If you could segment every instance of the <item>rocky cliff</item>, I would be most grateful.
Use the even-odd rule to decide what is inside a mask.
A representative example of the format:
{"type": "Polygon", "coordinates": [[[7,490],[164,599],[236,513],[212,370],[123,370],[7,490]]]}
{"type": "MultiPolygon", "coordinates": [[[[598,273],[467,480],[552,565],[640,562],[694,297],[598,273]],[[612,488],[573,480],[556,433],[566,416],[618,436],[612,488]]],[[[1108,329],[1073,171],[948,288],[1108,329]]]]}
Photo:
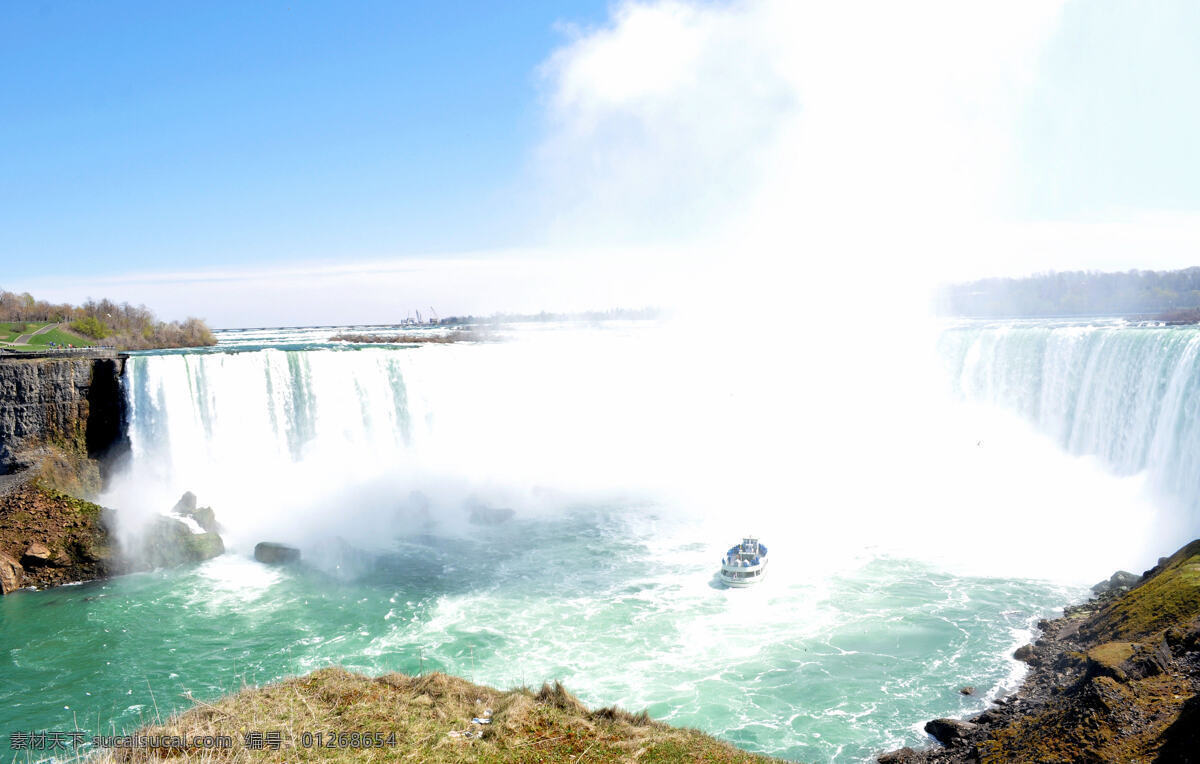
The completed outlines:
{"type": "Polygon", "coordinates": [[[98,459],[123,443],[124,400],[120,380],[126,356],[111,354],[80,357],[36,357],[0,356],[0,474],[11,474],[37,464],[51,447],[71,457],[98,459]]]}
{"type": "Polygon", "coordinates": [[[939,719],[929,722],[924,729],[943,745],[918,752],[907,748],[880,756],[883,764],[966,764],[970,762],[1200,762],[1200,540],[1195,540],[1139,577],[1122,572],[1096,587],[1101,597],[1079,606],[1067,608],[1062,618],[1039,624],[1042,634],[1036,643],[1019,648],[1015,656],[1032,667],[1019,692],[969,720],[939,719]]]}

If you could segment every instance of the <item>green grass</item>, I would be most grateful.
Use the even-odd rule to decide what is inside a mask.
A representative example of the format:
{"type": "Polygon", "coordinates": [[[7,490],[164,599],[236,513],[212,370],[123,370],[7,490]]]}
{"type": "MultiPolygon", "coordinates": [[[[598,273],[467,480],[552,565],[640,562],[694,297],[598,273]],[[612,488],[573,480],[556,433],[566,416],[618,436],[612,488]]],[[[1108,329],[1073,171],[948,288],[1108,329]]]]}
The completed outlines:
{"type": "Polygon", "coordinates": [[[16,322],[0,322],[0,341],[11,342],[24,334],[31,333],[49,324],[49,322],[28,322],[18,321],[16,322]]]}
{"type": "Polygon", "coordinates": [[[1162,571],[1107,606],[1102,612],[1096,632],[1098,637],[1113,640],[1126,640],[1143,638],[1169,626],[1185,623],[1200,614],[1200,540],[1196,540],[1174,554],[1164,565],[1162,571]]]}
{"type": "Polygon", "coordinates": [[[87,347],[95,345],[95,341],[80,336],[60,329],[53,329],[43,334],[32,337],[30,342],[31,346],[43,349],[48,346],[51,342],[61,345],[66,345],[71,344],[77,347],[87,347]]]}

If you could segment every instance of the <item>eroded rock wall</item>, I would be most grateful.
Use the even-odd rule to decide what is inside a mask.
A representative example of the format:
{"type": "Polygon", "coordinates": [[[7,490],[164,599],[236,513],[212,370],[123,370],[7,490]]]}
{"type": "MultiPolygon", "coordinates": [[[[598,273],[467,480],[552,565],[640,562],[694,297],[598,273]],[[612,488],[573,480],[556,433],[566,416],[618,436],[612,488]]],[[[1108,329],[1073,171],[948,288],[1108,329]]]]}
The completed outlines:
{"type": "Polygon", "coordinates": [[[120,379],[124,369],[125,355],[27,359],[17,356],[0,357],[0,474],[16,472],[37,462],[40,450],[48,446],[84,457],[97,458],[104,456],[124,440],[123,426],[124,402],[120,379]]]}

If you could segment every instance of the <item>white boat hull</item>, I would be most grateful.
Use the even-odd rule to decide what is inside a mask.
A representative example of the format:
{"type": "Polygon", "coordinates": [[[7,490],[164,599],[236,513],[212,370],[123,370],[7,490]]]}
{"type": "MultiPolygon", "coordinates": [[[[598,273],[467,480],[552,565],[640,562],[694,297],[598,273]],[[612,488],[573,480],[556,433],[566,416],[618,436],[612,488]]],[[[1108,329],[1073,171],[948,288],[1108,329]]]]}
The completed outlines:
{"type": "Polygon", "coordinates": [[[766,576],[766,571],[764,568],[759,575],[749,578],[731,578],[727,577],[723,570],[720,576],[720,580],[727,586],[733,588],[748,588],[760,582],[766,576]]]}

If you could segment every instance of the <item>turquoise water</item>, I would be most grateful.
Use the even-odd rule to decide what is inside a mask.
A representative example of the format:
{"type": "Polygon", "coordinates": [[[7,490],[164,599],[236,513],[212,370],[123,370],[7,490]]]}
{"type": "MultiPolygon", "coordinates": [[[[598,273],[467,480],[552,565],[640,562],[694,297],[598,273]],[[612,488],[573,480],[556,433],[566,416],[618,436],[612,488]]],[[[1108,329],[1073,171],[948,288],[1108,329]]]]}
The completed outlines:
{"type": "MultiPolygon", "coordinates": [[[[1012,684],[1015,665],[1007,656],[1034,622],[1080,592],[1035,582],[951,576],[910,560],[874,559],[823,580],[790,582],[786,572],[747,592],[713,587],[713,557],[704,545],[686,544],[654,553],[639,538],[660,522],[641,515],[635,537],[623,511],[583,508],[556,521],[518,522],[470,538],[416,537],[396,542],[396,550],[373,558],[346,576],[305,567],[271,569],[233,553],[196,566],[38,592],[22,592],[0,599],[0,642],[6,647],[0,698],[0,729],[127,729],[188,704],[184,693],[208,700],[232,690],[333,664],[367,672],[442,670],[500,687],[561,679],[587,702],[648,709],[657,718],[706,730],[745,748],[806,761],[859,761],[892,746],[925,742],[919,727],[928,718],[979,711],[1000,685],[1012,684]],[[956,692],[965,683],[979,687],[979,696],[967,698],[956,692]],[[662,567],[645,570],[647,557],[662,557],[662,567]]],[[[795,553],[776,544],[773,555],[795,553]]]]}
{"type": "Polygon", "coordinates": [[[506,330],[503,344],[352,348],[329,343],[337,328],[223,332],[217,349],[135,355],[126,375],[132,459],[101,500],[118,510],[123,540],[189,490],[215,509],[229,553],[200,565],[0,598],[0,733],[21,729],[124,731],[198,699],[334,664],[366,672],[443,670],[502,688],[559,679],[590,705],[616,704],[709,732],[747,749],[803,761],[863,761],[888,748],[925,745],[924,721],[978,711],[1019,682],[1021,667],[1009,657],[1040,618],[1053,616],[1114,567],[1145,568],[1166,546],[1131,549],[1146,526],[1129,509],[1144,498],[1141,477],[1186,496],[1185,466],[1196,457],[1185,415],[1197,405],[1187,371],[1195,344],[1182,334],[1120,334],[1122,327],[960,325],[942,332],[939,356],[964,407],[923,400],[924,381],[877,367],[869,341],[829,337],[819,345],[829,360],[760,346],[738,351],[627,322],[601,326],[540,326],[506,330]],[[746,531],[756,531],[773,552],[768,576],[751,590],[725,590],[713,582],[721,554],[746,531]],[[269,568],[250,559],[255,542],[267,539],[299,545],[305,565],[269,568]],[[513,508],[514,521],[481,528],[466,520],[478,506],[513,508]],[[1123,538],[1085,536],[1121,526],[1123,538]],[[1121,414],[1120,401],[1136,402],[1138,414],[1121,414]]]}

